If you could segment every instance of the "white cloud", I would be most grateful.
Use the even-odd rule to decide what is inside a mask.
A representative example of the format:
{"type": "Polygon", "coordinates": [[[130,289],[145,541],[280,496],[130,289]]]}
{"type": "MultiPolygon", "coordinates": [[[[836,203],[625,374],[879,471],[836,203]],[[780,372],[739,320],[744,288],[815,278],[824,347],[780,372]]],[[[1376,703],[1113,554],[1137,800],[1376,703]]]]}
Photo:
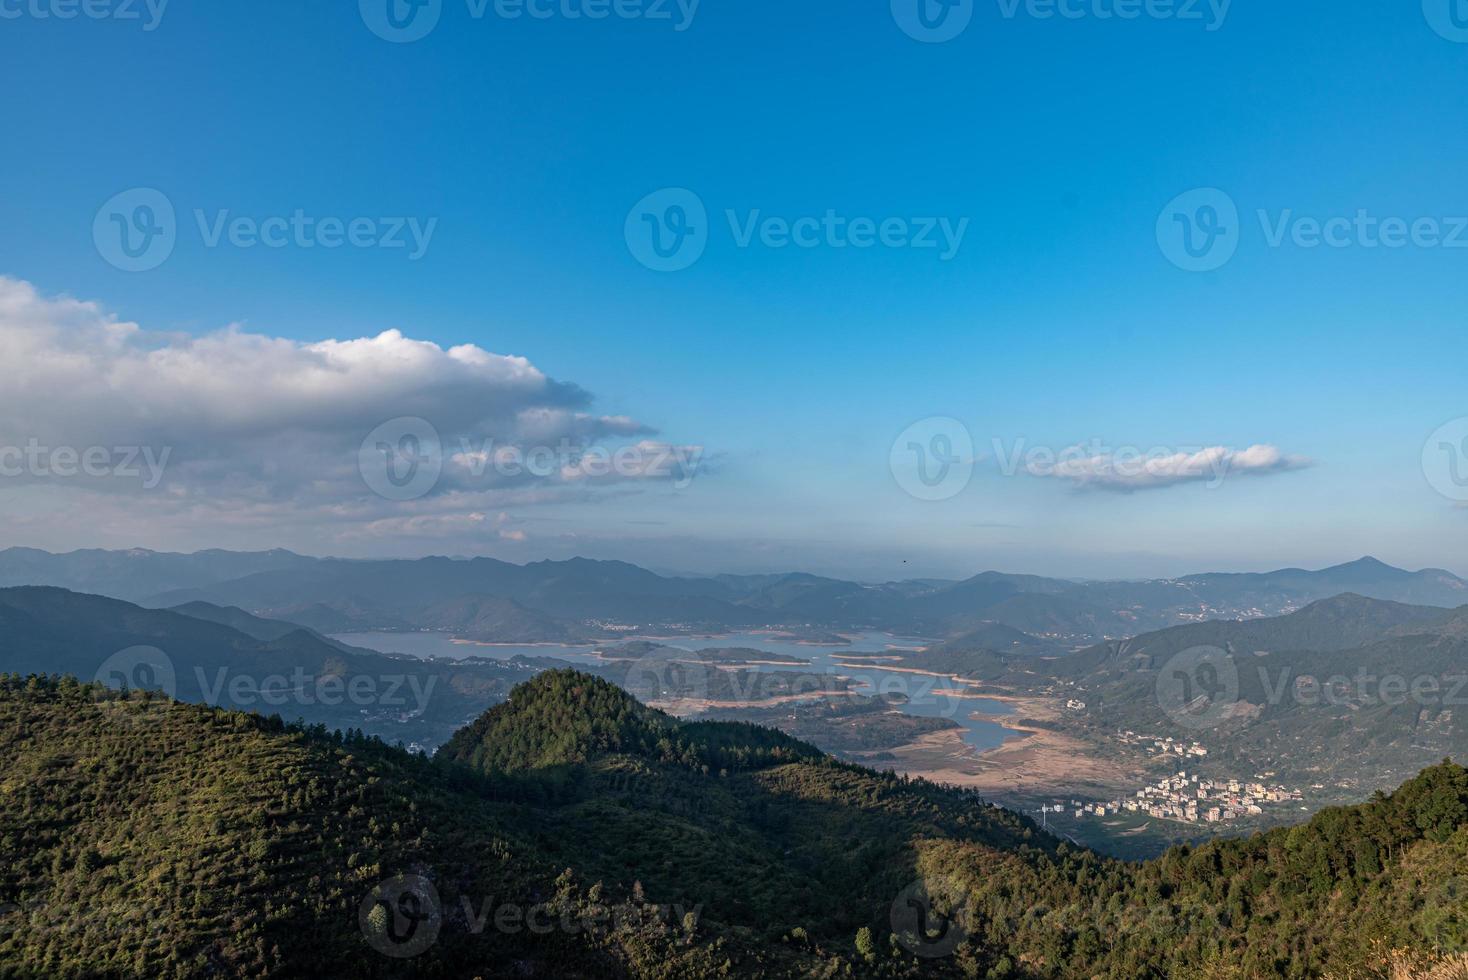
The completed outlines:
{"type": "MultiPolygon", "coordinates": [[[[310,432],[366,430],[391,414],[422,414],[447,433],[520,421],[547,434],[573,429],[580,435],[599,435],[595,418],[572,413],[590,399],[582,389],[550,380],[525,358],[494,354],[472,345],[444,348],[388,329],[374,337],[306,343],[227,328],[200,336],[146,332],[136,324],[117,321],[94,304],[42,297],[27,283],[0,277],[0,356],[26,368],[6,384],[3,407],[13,423],[70,437],[147,435],[178,440],[269,435],[295,428],[310,432]]],[[[620,415],[606,421],[607,432],[636,425],[620,415]]]]}
{"type": "MultiPolygon", "coordinates": [[[[89,494],[97,517],[137,527],[140,540],[163,522],[280,528],[295,523],[390,530],[397,521],[405,533],[456,527],[517,541],[522,533],[485,516],[505,506],[553,502],[560,495],[583,499],[591,483],[564,465],[598,446],[643,441],[655,430],[624,414],[596,414],[589,391],[549,377],[525,357],[493,353],[470,343],[446,348],[390,329],[369,337],[301,342],[231,326],[199,335],[154,331],[117,319],[98,304],[42,295],[29,283],[0,276],[0,355],[11,367],[0,396],[0,458],[0,487],[13,505],[62,489],[89,494]],[[374,496],[357,467],[363,438],[387,420],[409,416],[428,420],[440,436],[445,461],[442,477],[429,491],[404,502],[374,496]],[[83,452],[94,446],[113,451],[136,446],[168,461],[157,481],[122,478],[115,472],[78,472],[68,480],[50,462],[59,450],[83,452]],[[534,447],[552,447],[555,465],[515,472],[473,464],[476,453],[530,453],[534,447]],[[23,456],[26,448],[45,456],[45,467],[23,456]]],[[[681,474],[675,469],[662,478],[671,485],[681,474]]]]}
{"type": "Polygon", "coordinates": [[[1064,480],[1079,488],[1126,492],[1200,482],[1216,488],[1232,475],[1264,475],[1298,469],[1311,464],[1305,457],[1284,454],[1274,445],[1259,444],[1240,450],[1220,446],[1183,450],[1153,449],[1149,450],[1127,449],[1090,451],[1075,446],[1052,457],[1032,458],[1026,465],[1026,471],[1035,476],[1064,480]]]}

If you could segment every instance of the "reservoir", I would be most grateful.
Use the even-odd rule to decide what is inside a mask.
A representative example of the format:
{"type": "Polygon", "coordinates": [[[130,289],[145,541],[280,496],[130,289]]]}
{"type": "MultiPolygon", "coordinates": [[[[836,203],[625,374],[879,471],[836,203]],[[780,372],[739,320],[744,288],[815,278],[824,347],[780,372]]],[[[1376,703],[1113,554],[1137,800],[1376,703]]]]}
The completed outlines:
{"type": "MultiPolygon", "coordinates": [[[[753,664],[739,669],[839,676],[849,679],[853,689],[862,694],[905,695],[893,706],[912,716],[947,718],[964,728],[964,741],[980,752],[995,748],[1014,733],[996,723],[971,717],[974,710],[997,716],[1012,713],[1006,702],[969,695],[970,686],[954,679],[884,667],[883,654],[920,649],[928,641],[876,631],[847,634],[852,642],[844,645],[810,644],[763,630],[707,636],[633,637],[693,651],[715,648],[744,648],[801,660],[798,664],[753,664]]],[[[374,650],[423,657],[512,659],[516,657],[554,658],[577,666],[602,666],[607,662],[594,652],[613,643],[575,645],[553,644],[485,644],[461,641],[444,632],[367,632],[334,635],[337,641],[374,650]]]]}

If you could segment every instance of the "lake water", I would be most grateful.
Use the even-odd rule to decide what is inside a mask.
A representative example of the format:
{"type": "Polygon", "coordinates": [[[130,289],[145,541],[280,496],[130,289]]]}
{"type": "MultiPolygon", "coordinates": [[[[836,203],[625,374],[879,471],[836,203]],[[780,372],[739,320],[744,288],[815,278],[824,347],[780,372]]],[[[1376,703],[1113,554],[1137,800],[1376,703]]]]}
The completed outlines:
{"type": "Polygon", "coordinates": [[[381,652],[406,654],[423,658],[438,657],[457,659],[480,657],[489,659],[508,660],[517,656],[536,657],[551,657],[581,664],[604,663],[593,654],[595,647],[591,645],[570,646],[557,644],[489,645],[456,641],[451,634],[442,632],[364,632],[336,634],[332,638],[341,642],[381,652]]]}
{"type": "MultiPolygon", "coordinates": [[[[960,695],[972,688],[952,679],[883,668],[880,657],[896,650],[920,649],[927,641],[879,632],[850,634],[852,642],[845,645],[817,645],[798,642],[764,631],[709,636],[637,637],[693,651],[721,647],[740,647],[801,659],[801,664],[759,664],[740,669],[847,677],[853,689],[862,694],[904,695],[907,700],[895,706],[911,716],[947,718],[964,727],[964,740],[980,752],[997,747],[1013,733],[996,723],[969,717],[974,710],[994,715],[1010,714],[1009,704],[991,699],[960,695]]],[[[490,645],[456,642],[450,634],[438,632],[369,632],[334,635],[338,641],[374,650],[424,657],[512,659],[517,656],[553,658],[581,665],[605,665],[592,645],[530,644],[490,645]]]]}

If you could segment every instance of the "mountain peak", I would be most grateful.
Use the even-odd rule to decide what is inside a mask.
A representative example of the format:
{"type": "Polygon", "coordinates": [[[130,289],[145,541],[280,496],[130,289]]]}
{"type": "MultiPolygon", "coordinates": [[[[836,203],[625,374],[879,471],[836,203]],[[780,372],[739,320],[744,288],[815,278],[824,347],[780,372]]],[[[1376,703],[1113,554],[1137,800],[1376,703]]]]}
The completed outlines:
{"type": "Polygon", "coordinates": [[[452,737],[439,751],[437,757],[467,764],[484,772],[515,772],[586,763],[607,755],[635,755],[650,761],[713,769],[749,768],[822,757],[818,750],[778,731],[737,722],[684,722],[643,704],[621,688],[601,678],[573,669],[547,670],[513,688],[507,701],[491,708],[452,737]]]}
{"type": "Polygon", "coordinates": [[[1351,577],[1358,580],[1407,577],[1414,573],[1388,564],[1372,556],[1364,556],[1354,561],[1323,569],[1320,574],[1338,577],[1351,577]]]}
{"type": "Polygon", "coordinates": [[[1349,591],[1309,603],[1288,616],[1298,618],[1322,614],[1387,617],[1392,616],[1408,621],[1423,620],[1441,616],[1444,611],[1440,608],[1414,605],[1372,597],[1349,591]]]}
{"type": "Polygon", "coordinates": [[[582,762],[608,752],[635,752],[672,733],[677,724],[671,717],[642,705],[625,691],[600,678],[569,669],[546,671],[512,689],[506,702],[493,707],[456,734],[438,753],[486,771],[515,771],[582,762]]]}

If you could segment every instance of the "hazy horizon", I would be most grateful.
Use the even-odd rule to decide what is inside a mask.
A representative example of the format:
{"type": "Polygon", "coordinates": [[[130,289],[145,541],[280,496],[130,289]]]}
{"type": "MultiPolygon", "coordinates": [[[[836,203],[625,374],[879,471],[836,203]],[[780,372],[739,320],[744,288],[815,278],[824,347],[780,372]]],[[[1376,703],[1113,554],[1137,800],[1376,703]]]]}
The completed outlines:
{"type": "Polygon", "coordinates": [[[0,542],[43,547],[287,548],[350,556],[468,553],[521,561],[584,554],[662,568],[786,569],[868,579],[998,568],[1066,577],[1154,577],[1212,568],[1318,567],[1367,553],[1402,567],[1442,566],[1468,545],[1468,418],[1457,363],[1468,291],[1460,260],[1468,235],[1459,37],[1446,21],[1406,7],[1193,5],[1122,17],[967,4],[947,35],[883,5],[842,15],[767,2],[664,6],[669,18],[537,18],[437,4],[421,38],[368,16],[377,8],[159,8],[158,19],[12,17],[3,76],[27,91],[9,120],[18,144],[46,149],[5,156],[0,246],[0,353],[20,368],[0,388],[0,542]],[[264,51],[285,68],[240,82],[235,65],[264,51]]]}
{"type": "Polygon", "coordinates": [[[24,545],[5,544],[0,551],[10,548],[33,548],[56,556],[93,551],[121,552],[140,551],[161,554],[190,555],[215,551],[255,553],[283,550],[303,557],[324,560],[373,561],[412,561],[437,558],[459,561],[490,559],[523,565],[546,561],[561,562],[581,559],[632,564],[662,576],[698,578],[722,575],[773,575],[806,574],[875,585],[887,582],[933,579],[960,581],[985,573],[1032,575],[1078,582],[1138,581],[1180,578],[1191,575],[1274,572],[1292,569],[1319,571],[1373,561],[1407,572],[1444,571],[1454,575],[1460,574],[1446,564],[1403,566],[1369,553],[1313,565],[1296,562],[1260,563],[1256,567],[1222,566],[1195,567],[1173,573],[1129,575],[1125,574],[1081,575],[1039,571],[1029,568],[984,565],[942,573],[901,566],[894,575],[871,577],[798,566],[774,566],[684,567],[638,562],[623,556],[582,554],[513,560],[487,555],[444,553],[354,555],[305,552],[295,548],[206,548],[178,551],[136,545],[122,548],[84,548],[56,550],[24,545]]]}

